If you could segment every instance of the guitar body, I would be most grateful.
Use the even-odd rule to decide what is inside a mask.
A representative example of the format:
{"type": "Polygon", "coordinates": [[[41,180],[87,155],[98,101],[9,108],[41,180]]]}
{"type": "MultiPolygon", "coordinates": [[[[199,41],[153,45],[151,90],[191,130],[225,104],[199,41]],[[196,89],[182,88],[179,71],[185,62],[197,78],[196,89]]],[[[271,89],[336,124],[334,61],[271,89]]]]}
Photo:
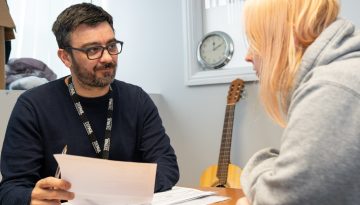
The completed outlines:
{"type": "Polygon", "coordinates": [[[234,79],[229,88],[227,99],[227,102],[223,130],[220,149],[219,156],[218,164],[211,166],[203,172],[200,181],[200,187],[220,187],[237,188],[241,188],[240,181],[241,169],[237,166],[230,163],[230,159],[231,147],[233,124],[234,118],[235,105],[239,100],[243,91],[244,86],[244,82],[240,79],[234,79]]]}
{"type": "Polygon", "coordinates": [[[203,187],[216,187],[237,188],[241,188],[240,180],[241,172],[241,168],[233,164],[229,164],[228,169],[228,173],[226,183],[225,185],[220,184],[219,181],[218,176],[217,178],[218,165],[214,165],[209,167],[203,172],[201,177],[200,180],[200,186],[203,187]]]}

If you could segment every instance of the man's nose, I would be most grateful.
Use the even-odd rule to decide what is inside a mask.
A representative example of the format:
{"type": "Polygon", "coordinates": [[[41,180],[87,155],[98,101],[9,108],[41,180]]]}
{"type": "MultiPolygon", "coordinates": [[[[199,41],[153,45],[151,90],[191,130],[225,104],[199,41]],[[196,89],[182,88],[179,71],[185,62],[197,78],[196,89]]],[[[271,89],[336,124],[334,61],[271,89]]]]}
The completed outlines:
{"type": "Polygon", "coordinates": [[[108,62],[113,61],[112,54],[111,56],[107,49],[104,49],[103,54],[100,59],[102,62],[108,62]]]}

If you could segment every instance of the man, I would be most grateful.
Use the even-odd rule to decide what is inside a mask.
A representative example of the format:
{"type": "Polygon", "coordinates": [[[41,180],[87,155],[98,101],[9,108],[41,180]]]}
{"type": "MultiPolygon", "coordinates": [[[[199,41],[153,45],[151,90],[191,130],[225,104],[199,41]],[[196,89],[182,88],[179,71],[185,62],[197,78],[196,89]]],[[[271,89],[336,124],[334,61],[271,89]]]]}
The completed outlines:
{"type": "Polygon", "coordinates": [[[91,157],[97,157],[114,160],[158,163],[155,187],[155,192],[169,189],[178,181],[179,175],[175,153],[166,134],[156,107],[148,95],[141,88],[114,79],[117,66],[117,56],[122,50],[123,43],[115,38],[112,17],[100,7],[88,3],[84,3],[71,6],[63,11],[58,17],[53,26],[53,30],[59,47],[58,56],[71,71],[71,75],[46,84],[25,92],[19,98],[11,115],[5,137],[1,158],[1,170],[3,177],[0,188],[0,203],[21,205],[36,204],[59,204],[61,200],[69,200],[74,198],[74,193],[69,192],[70,182],[52,177],[56,173],[57,164],[52,154],[61,152],[66,145],[68,154],[91,157]]]}

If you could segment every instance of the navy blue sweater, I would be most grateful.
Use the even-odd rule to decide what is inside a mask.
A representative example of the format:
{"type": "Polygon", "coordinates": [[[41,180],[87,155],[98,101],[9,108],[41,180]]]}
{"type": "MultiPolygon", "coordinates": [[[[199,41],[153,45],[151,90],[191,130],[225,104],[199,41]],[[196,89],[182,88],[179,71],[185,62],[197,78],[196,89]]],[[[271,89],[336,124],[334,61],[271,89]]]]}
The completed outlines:
{"type": "MultiPolygon", "coordinates": [[[[39,179],[54,175],[57,165],[53,155],[62,151],[64,144],[68,146],[68,154],[82,156],[97,157],[75,108],[63,78],[27,91],[20,96],[12,112],[6,132],[1,157],[1,172],[3,177],[0,187],[0,205],[28,205],[31,197],[31,192],[35,184],[39,179]]],[[[111,142],[109,159],[114,160],[158,163],[155,187],[156,192],[170,189],[179,180],[179,172],[175,154],[164,128],[156,107],[148,95],[139,87],[116,80],[112,83],[114,101],[113,124],[111,134],[111,142]]],[[[103,148],[106,119],[108,95],[95,98],[80,98],[81,102],[93,128],[101,148],[103,148]]]]}

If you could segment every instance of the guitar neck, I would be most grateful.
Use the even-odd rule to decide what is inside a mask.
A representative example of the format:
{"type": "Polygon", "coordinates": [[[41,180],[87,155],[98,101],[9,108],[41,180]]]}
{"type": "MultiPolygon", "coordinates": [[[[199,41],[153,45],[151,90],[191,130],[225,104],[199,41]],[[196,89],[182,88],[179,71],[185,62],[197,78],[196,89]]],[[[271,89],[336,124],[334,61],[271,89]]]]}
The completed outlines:
{"type": "Polygon", "coordinates": [[[222,134],[222,138],[219,157],[218,164],[217,176],[220,184],[226,184],[228,173],[228,166],[230,163],[230,156],[231,148],[232,136],[233,124],[234,118],[235,104],[228,104],[226,107],[226,111],[224,121],[223,131],[222,134]]]}

